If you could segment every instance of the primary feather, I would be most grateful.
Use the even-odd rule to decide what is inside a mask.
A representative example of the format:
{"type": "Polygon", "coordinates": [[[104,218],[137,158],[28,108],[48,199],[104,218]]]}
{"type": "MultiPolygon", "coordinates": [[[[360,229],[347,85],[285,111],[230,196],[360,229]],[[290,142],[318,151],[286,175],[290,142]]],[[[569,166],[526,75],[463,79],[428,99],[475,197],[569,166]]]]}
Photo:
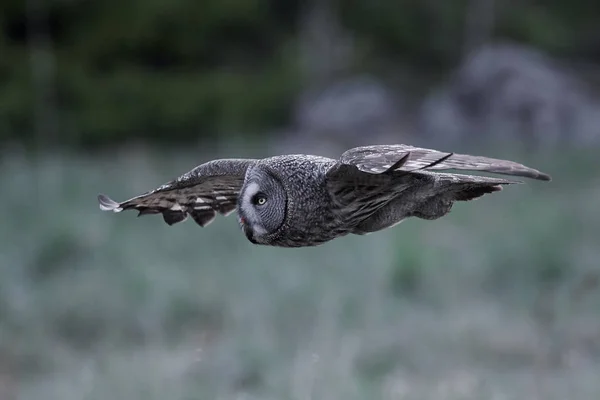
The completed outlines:
{"type": "Polygon", "coordinates": [[[399,170],[408,172],[421,169],[432,170],[447,170],[452,169],[488,172],[509,175],[525,177],[539,180],[550,181],[550,176],[534,169],[512,161],[490,158],[486,157],[444,152],[405,145],[376,145],[353,148],[342,154],[340,161],[344,164],[356,165],[361,171],[373,173],[381,173],[391,168],[399,170]],[[398,166],[394,168],[394,164],[406,157],[408,158],[398,166]]]}
{"type": "Polygon", "coordinates": [[[137,210],[139,215],[156,214],[160,213],[167,224],[171,225],[184,221],[190,216],[199,225],[203,227],[211,223],[218,214],[226,216],[235,211],[239,192],[243,184],[246,168],[255,161],[248,159],[224,159],[211,161],[201,165],[173,180],[153,190],[119,203],[101,193],[98,197],[100,208],[105,211],[119,212],[131,209],[137,210]]]}

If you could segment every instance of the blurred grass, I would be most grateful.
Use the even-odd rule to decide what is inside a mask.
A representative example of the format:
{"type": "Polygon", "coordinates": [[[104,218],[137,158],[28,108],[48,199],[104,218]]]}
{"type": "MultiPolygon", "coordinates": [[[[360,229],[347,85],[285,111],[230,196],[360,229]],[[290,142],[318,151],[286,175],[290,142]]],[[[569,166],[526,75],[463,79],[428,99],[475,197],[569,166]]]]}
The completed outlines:
{"type": "MultiPolygon", "coordinates": [[[[0,165],[0,247],[0,399],[30,399],[368,399],[597,398],[600,394],[600,329],[598,292],[600,219],[596,201],[600,198],[600,176],[594,151],[529,155],[480,148],[479,153],[514,158],[553,174],[553,183],[530,182],[468,204],[457,204],[450,215],[438,221],[407,220],[398,227],[364,237],[346,237],[316,248],[282,249],[253,246],[240,234],[235,218],[219,218],[206,230],[189,223],[168,228],[159,217],[136,218],[134,213],[115,215],[99,212],[95,199],[100,191],[122,200],[156,186],[214,156],[190,151],[130,150],[101,155],[58,154],[38,156],[16,152],[2,154],[0,165]]],[[[222,151],[221,156],[244,155],[249,152],[222,151]]]]}

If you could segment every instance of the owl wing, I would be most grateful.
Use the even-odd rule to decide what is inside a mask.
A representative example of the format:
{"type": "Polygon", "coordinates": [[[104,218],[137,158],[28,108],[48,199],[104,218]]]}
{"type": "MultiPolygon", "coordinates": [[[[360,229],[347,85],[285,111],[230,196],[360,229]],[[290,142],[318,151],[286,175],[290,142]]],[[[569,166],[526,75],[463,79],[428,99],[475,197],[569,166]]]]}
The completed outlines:
{"type": "Polygon", "coordinates": [[[400,145],[378,145],[353,148],[343,153],[339,161],[343,165],[354,165],[361,171],[373,174],[377,174],[394,171],[404,171],[409,172],[417,170],[447,170],[452,169],[461,170],[480,171],[531,178],[550,182],[551,176],[518,163],[510,161],[479,156],[451,153],[399,144],[400,145]]]}
{"type": "Polygon", "coordinates": [[[206,226],[213,221],[217,213],[227,216],[235,210],[238,196],[244,181],[246,170],[256,160],[248,159],[221,159],[208,162],[198,166],[174,180],[146,193],[140,195],[123,202],[119,203],[102,194],[98,196],[100,210],[118,212],[131,209],[138,211],[140,215],[161,213],[165,222],[170,225],[186,220],[190,215],[195,222],[202,227],[206,226]]]}

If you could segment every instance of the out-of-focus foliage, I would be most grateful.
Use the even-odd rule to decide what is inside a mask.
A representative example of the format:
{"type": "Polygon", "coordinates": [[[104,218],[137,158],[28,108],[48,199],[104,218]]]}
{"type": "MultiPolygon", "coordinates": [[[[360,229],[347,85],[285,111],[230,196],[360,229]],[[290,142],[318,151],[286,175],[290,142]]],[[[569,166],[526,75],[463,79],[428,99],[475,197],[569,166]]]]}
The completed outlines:
{"type": "MultiPolygon", "coordinates": [[[[161,141],[215,135],[221,132],[241,131],[249,132],[281,125],[286,122],[299,88],[305,83],[299,55],[302,28],[310,5],[297,1],[249,0],[189,0],[67,1],[5,0],[0,6],[0,140],[14,139],[30,141],[34,138],[36,115],[40,108],[51,107],[57,126],[52,140],[68,144],[99,144],[136,137],[153,138],[161,141]],[[38,68],[46,77],[35,78],[38,68]]],[[[386,0],[351,0],[346,2],[332,2],[333,15],[352,37],[356,50],[348,68],[367,70],[384,65],[392,70],[400,63],[426,70],[443,71],[456,64],[463,51],[466,19],[473,4],[465,0],[446,1],[386,0]]],[[[531,44],[556,55],[596,57],[600,37],[596,16],[600,14],[600,4],[585,0],[536,2],[505,1],[496,1],[492,38],[509,38],[531,44]]]]}
{"type": "Polygon", "coordinates": [[[72,143],[80,141],[96,143],[132,136],[171,139],[245,127],[253,128],[275,123],[285,115],[285,107],[295,83],[293,61],[286,52],[293,29],[297,6],[291,2],[233,0],[225,1],[156,0],[152,1],[135,1],[53,1],[44,12],[28,15],[25,1],[3,2],[0,11],[2,38],[0,42],[0,69],[3,89],[0,93],[0,119],[3,123],[2,135],[21,135],[32,130],[35,87],[32,87],[32,49],[27,39],[33,35],[47,35],[39,40],[47,40],[50,54],[54,77],[51,94],[58,107],[61,140],[72,143]],[[36,20],[45,20],[46,24],[36,24],[36,20]]]}

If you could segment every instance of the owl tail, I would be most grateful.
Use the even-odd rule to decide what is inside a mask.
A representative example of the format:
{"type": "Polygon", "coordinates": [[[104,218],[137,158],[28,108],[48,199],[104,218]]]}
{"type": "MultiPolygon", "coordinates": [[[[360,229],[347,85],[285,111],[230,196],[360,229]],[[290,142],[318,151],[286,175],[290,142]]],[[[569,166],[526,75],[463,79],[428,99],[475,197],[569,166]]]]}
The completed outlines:
{"type": "Polygon", "coordinates": [[[476,199],[486,194],[501,191],[504,185],[521,183],[521,182],[482,176],[477,176],[454,174],[446,174],[451,176],[441,180],[449,186],[448,190],[452,195],[453,200],[458,201],[467,201],[476,199]]]}
{"type": "Polygon", "coordinates": [[[456,192],[454,198],[455,200],[460,201],[467,201],[475,199],[480,197],[486,194],[495,192],[500,191],[504,188],[500,185],[487,184],[489,185],[485,185],[467,188],[456,192]]]}

